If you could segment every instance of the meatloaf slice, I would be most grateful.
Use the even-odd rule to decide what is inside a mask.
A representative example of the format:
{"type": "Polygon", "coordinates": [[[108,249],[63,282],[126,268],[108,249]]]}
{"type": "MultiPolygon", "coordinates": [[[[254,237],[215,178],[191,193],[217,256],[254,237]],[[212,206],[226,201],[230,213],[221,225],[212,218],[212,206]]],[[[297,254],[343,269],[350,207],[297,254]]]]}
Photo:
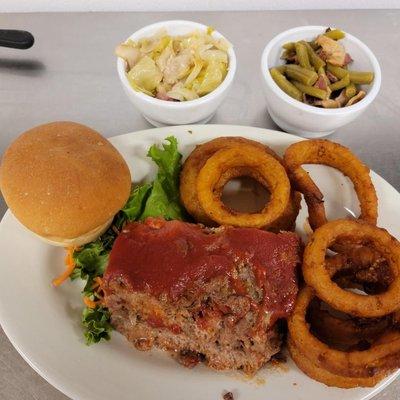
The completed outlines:
{"type": "Polygon", "coordinates": [[[280,337],[275,323],[278,319],[286,317],[292,310],[297,292],[297,285],[295,268],[299,261],[300,245],[298,237],[292,233],[276,234],[256,229],[225,227],[211,230],[194,224],[156,219],[149,219],[142,223],[131,223],[125,227],[115,242],[103,282],[105,305],[110,309],[113,326],[140,350],[149,350],[154,346],[169,351],[187,366],[193,366],[199,361],[203,361],[211,367],[219,370],[240,369],[249,374],[254,373],[280,350],[280,337]]]}

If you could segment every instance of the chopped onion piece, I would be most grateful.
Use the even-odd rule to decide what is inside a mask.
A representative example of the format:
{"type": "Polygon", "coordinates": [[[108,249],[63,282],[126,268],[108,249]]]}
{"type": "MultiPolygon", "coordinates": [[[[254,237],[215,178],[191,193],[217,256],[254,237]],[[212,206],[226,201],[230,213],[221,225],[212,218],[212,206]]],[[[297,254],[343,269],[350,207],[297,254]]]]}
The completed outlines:
{"type": "Polygon", "coordinates": [[[144,56],[128,73],[128,79],[131,84],[135,89],[151,95],[153,96],[152,92],[157,86],[160,82],[162,78],[162,74],[161,72],[155,63],[154,60],[147,56],[144,56]]]}

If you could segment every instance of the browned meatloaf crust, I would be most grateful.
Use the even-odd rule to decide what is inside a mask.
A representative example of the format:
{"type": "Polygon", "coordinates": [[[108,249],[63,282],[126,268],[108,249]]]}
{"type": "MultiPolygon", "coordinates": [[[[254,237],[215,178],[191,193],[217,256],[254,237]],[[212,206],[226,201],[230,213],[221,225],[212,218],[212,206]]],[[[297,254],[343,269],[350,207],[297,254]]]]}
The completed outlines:
{"type": "Polygon", "coordinates": [[[193,366],[200,361],[217,370],[240,369],[252,375],[280,350],[280,338],[275,323],[277,319],[286,317],[292,309],[297,292],[296,267],[299,261],[300,245],[298,237],[292,233],[275,234],[257,229],[231,228],[206,229],[198,225],[174,221],[167,222],[159,219],[149,219],[144,223],[133,223],[126,226],[115,242],[104,278],[105,304],[111,312],[113,326],[140,350],[148,350],[155,346],[170,352],[187,366],[193,366]]]}

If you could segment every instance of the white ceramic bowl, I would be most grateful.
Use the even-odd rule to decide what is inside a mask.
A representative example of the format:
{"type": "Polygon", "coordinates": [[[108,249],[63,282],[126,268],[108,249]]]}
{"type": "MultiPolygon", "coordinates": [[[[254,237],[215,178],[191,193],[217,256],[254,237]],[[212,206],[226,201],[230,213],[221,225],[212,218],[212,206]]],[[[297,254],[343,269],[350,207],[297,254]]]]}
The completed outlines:
{"type": "MultiPolygon", "coordinates": [[[[174,102],[166,101],[154,98],[134,90],[130,85],[126,75],[126,64],[123,59],[118,58],[117,65],[118,73],[125,92],[130,100],[134,105],[150,123],[156,126],[189,124],[196,123],[206,123],[214,114],[221,103],[225,98],[232,84],[236,69],[236,55],[231,45],[228,51],[229,64],[228,72],[223,82],[212,92],[196,100],[180,102],[174,102]]],[[[156,23],[145,27],[132,34],[128,39],[137,40],[143,37],[148,37],[153,35],[164,27],[170,35],[181,35],[190,33],[196,30],[206,30],[207,26],[195,22],[180,20],[174,20],[156,23]]],[[[215,30],[212,35],[216,38],[223,38],[225,37],[215,30]]]]}
{"type": "Polygon", "coordinates": [[[304,26],[288,30],[276,36],[268,43],[263,52],[261,60],[261,68],[263,89],[267,102],[268,110],[274,122],[286,132],[310,138],[315,138],[329,135],[339,128],[351,122],[363,113],[375,98],[379,91],[381,84],[381,71],[377,59],[368,47],[358,39],[346,32],[346,37],[340,41],[355,61],[348,67],[353,70],[366,71],[372,71],[375,75],[373,83],[364,87],[367,93],[364,99],[351,106],[337,109],[324,109],[305,104],[290,97],[277,86],[268,71],[272,67],[283,64],[280,58],[282,51],[282,45],[287,42],[302,40],[310,40],[325,31],[326,27],[322,26],[304,26]]]}

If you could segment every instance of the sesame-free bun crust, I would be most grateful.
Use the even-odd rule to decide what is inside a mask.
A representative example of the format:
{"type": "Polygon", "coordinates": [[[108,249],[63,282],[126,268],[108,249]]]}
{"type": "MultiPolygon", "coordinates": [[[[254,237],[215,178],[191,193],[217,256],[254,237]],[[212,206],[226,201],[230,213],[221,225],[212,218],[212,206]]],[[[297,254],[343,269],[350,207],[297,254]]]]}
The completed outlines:
{"type": "Polygon", "coordinates": [[[94,229],[93,230],[71,239],[69,238],[64,238],[47,236],[47,237],[37,235],[31,231],[30,232],[37,237],[41,239],[45,242],[51,245],[57,246],[61,246],[66,248],[71,247],[79,247],[96,239],[107,230],[107,228],[111,225],[113,218],[110,218],[106,223],[94,229]]]}
{"type": "Polygon", "coordinates": [[[70,242],[93,231],[100,231],[125,204],[129,196],[131,185],[131,176],[127,165],[117,150],[97,132],[81,124],[70,122],[54,122],[36,127],[24,133],[15,140],[5,152],[0,169],[0,188],[7,204],[18,220],[29,229],[45,239],[55,242],[70,242]]]}

